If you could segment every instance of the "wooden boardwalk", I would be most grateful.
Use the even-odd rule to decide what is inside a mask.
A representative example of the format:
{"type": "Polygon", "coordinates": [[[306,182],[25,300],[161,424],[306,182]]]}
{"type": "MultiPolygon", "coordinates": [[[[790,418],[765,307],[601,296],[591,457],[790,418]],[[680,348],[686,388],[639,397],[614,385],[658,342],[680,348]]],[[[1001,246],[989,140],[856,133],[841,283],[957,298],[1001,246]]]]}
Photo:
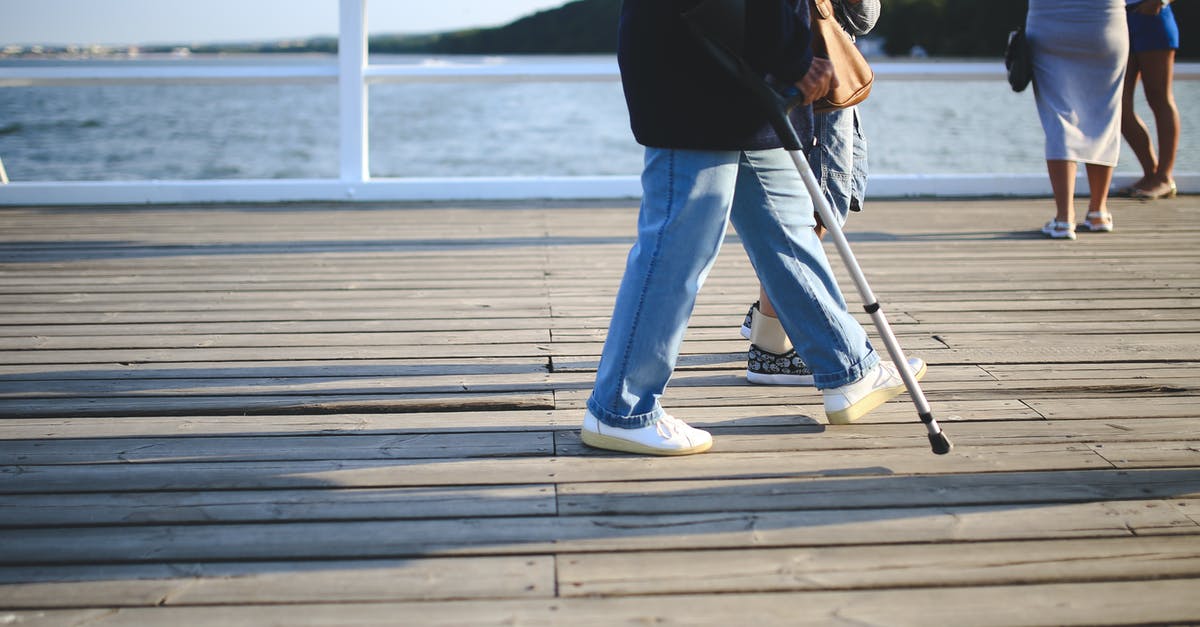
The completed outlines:
{"type": "Polygon", "coordinates": [[[0,625],[585,625],[646,624],[1064,625],[1200,623],[1200,197],[1153,203],[1114,202],[1118,232],[1053,243],[1034,232],[1050,215],[1049,200],[877,201],[850,222],[851,241],[906,351],[931,362],[923,388],[957,450],[934,457],[906,394],[852,427],[827,427],[814,389],[749,387],[738,325],[757,288],[744,254],[731,238],[701,296],[666,404],[678,416],[714,431],[713,451],[689,458],[648,458],[589,450],[577,433],[636,216],[633,202],[0,209],[0,625]]]}

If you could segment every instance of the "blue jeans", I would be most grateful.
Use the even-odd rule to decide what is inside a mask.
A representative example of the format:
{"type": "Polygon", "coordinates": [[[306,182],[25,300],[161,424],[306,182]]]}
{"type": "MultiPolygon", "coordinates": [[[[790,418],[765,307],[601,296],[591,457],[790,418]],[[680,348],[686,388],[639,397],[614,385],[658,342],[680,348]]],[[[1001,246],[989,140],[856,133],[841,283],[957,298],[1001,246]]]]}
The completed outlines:
{"type": "Polygon", "coordinates": [[[643,194],[636,242],[629,253],[588,408],[604,424],[621,428],[640,428],[654,423],[664,413],[659,401],[672,374],[698,291],[715,261],[731,220],[790,338],[805,338],[794,347],[813,371],[817,388],[836,387],[858,380],[880,360],[861,326],[849,313],[821,245],[814,232],[813,204],[788,154],[782,149],[755,151],[703,151],[647,148],[642,178],[643,194]]]}
{"type": "Polygon", "coordinates": [[[814,127],[817,143],[808,156],[808,160],[832,209],[840,216],[840,223],[844,224],[849,212],[861,210],[865,195],[867,172],[867,141],[856,106],[814,115],[814,127]]]}

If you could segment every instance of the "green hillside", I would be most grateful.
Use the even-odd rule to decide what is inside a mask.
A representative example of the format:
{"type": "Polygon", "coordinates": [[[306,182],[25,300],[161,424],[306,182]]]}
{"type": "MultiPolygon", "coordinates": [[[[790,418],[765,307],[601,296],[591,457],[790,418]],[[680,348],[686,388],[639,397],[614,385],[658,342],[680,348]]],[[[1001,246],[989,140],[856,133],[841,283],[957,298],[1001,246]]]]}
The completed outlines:
{"type": "Polygon", "coordinates": [[[617,45],[617,24],[621,0],[576,0],[556,9],[538,12],[501,27],[467,30],[413,37],[379,36],[371,37],[370,46],[372,52],[391,53],[424,52],[446,54],[553,54],[614,53],[617,45]]]}
{"type": "MultiPolygon", "coordinates": [[[[535,13],[503,26],[418,35],[375,35],[370,38],[370,51],[378,53],[445,54],[561,54],[614,53],[617,45],[617,26],[621,0],[575,0],[558,8],[535,13]]],[[[1027,0],[882,0],[883,10],[879,22],[867,39],[882,43],[882,48],[889,56],[907,56],[918,48],[931,57],[1001,58],[1008,32],[1024,21],[1027,0]]],[[[192,46],[193,52],[332,52],[336,50],[336,38],[315,38],[300,45],[295,42],[230,45],[192,46]]],[[[1183,36],[1178,58],[1190,60],[1200,59],[1200,38],[1189,37],[1187,24],[1200,23],[1200,2],[1182,1],[1172,5],[1183,36]]]]}

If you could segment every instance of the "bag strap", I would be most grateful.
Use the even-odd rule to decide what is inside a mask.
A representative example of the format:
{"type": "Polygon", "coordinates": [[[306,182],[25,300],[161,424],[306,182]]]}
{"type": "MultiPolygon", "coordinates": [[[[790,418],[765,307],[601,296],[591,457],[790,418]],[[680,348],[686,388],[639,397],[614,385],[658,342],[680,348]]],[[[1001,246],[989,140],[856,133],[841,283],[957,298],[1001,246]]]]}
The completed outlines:
{"type": "Polygon", "coordinates": [[[814,10],[814,15],[819,19],[832,19],[834,11],[831,0],[812,0],[812,7],[814,10]]]}

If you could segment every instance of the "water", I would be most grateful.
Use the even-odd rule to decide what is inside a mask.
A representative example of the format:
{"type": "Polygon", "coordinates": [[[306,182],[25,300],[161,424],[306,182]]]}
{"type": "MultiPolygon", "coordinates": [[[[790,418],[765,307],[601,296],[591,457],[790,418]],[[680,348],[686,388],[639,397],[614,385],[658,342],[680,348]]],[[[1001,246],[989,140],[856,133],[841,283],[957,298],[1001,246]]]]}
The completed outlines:
{"type": "MultiPolygon", "coordinates": [[[[268,84],[260,85],[131,85],[0,88],[0,156],[12,181],[256,178],[336,178],[338,174],[337,93],[333,84],[268,84]]],[[[370,164],[373,177],[591,175],[636,175],[641,168],[641,150],[632,139],[619,82],[591,83],[487,83],[377,84],[370,87],[370,164]]],[[[862,110],[869,137],[871,173],[1044,173],[1043,140],[1031,92],[1013,94],[1003,81],[906,81],[880,79],[862,110]]],[[[1175,86],[1184,126],[1176,171],[1200,173],[1200,107],[1200,81],[1179,81],[1175,86]]],[[[173,63],[312,63],[312,59],[267,58],[169,61],[173,63]]],[[[1132,153],[1124,146],[1118,172],[1140,172],[1132,153]]],[[[421,57],[372,58],[374,63],[420,63],[421,57]]],[[[1140,96],[1137,107],[1144,118],[1152,120],[1140,96]]],[[[162,61],[137,60],[118,63],[154,63],[162,61]]]]}

